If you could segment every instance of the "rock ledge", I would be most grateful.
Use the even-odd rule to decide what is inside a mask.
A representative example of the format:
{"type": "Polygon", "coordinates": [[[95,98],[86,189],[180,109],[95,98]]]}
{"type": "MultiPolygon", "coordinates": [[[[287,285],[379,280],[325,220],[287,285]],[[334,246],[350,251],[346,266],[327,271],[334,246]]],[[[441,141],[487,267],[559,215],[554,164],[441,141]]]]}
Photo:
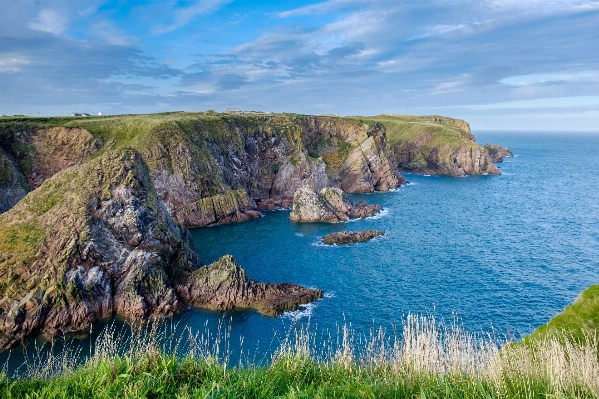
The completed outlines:
{"type": "Polygon", "coordinates": [[[365,242],[370,240],[376,237],[384,235],[385,233],[381,231],[371,230],[365,230],[357,232],[350,232],[347,230],[340,232],[336,232],[328,234],[323,237],[323,243],[330,245],[341,245],[345,244],[361,242],[365,242]]]}

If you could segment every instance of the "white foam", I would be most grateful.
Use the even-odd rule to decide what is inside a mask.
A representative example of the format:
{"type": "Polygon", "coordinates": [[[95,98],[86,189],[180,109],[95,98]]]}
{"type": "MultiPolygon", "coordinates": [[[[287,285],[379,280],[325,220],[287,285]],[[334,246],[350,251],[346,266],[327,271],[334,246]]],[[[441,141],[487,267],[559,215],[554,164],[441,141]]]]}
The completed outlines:
{"type": "Polygon", "coordinates": [[[404,186],[411,186],[418,185],[418,183],[414,182],[409,182],[404,186]]]}
{"type": "Polygon", "coordinates": [[[299,237],[303,237],[305,235],[301,233],[295,233],[295,236],[299,237]]]}
{"type": "Polygon", "coordinates": [[[423,174],[423,176],[429,177],[432,175],[428,174],[423,174]]]}
{"type": "Polygon", "coordinates": [[[376,214],[372,216],[365,218],[358,218],[349,220],[345,223],[354,222],[367,219],[372,220],[374,220],[382,218],[388,215],[389,214],[389,210],[387,209],[383,209],[383,210],[376,214]]]}
{"type": "Polygon", "coordinates": [[[314,303],[310,303],[302,305],[301,305],[300,309],[293,311],[288,311],[283,313],[282,317],[290,319],[294,321],[297,321],[302,318],[311,316],[314,308],[316,307],[316,303],[312,302],[314,303]]]}

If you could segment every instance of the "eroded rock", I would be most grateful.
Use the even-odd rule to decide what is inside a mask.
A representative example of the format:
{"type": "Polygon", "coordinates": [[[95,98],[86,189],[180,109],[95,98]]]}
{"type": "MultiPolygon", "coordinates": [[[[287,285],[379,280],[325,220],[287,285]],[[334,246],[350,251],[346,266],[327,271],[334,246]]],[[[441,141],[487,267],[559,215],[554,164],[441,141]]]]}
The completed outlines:
{"type": "Polygon", "coordinates": [[[357,218],[363,218],[372,216],[383,209],[378,205],[370,205],[363,201],[356,203],[352,202],[341,189],[328,187],[323,189],[318,192],[308,186],[304,186],[297,190],[294,196],[292,210],[290,214],[291,220],[299,222],[324,222],[335,223],[357,218]]]}
{"type": "Polygon", "coordinates": [[[513,153],[507,148],[499,145],[488,143],[487,142],[484,146],[493,162],[503,162],[503,157],[513,157],[513,153]]]}
{"type": "Polygon", "coordinates": [[[175,281],[175,285],[178,296],[187,303],[193,306],[221,311],[236,308],[252,308],[267,316],[275,316],[285,311],[298,309],[300,305],[322,297],[323,291],[306,288],[292,284],[268,284],[254,281],[248,278],[244,270],[239,266],[231,255],[226,255],[214,263],[200,268],[175,281]]]}
{"type": "Polygon", "coordinates": [[[343,230],[345,231],[331,233],[324,236],[322,240],[324,244],[331,245],[341,245],[345,244],[361,242],[365,242],[377,237],[386,234],[382,231],[370,230],[366,230],[355,232],[350,232],[347,230],[343,230]]]}

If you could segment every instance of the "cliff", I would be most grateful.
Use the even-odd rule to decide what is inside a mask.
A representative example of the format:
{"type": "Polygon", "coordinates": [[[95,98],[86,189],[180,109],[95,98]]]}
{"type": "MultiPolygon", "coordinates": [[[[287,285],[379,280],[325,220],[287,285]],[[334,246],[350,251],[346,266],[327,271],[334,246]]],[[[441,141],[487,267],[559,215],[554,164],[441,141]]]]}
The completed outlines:
{"type": "Polygon", "coordinates": [[[399,170],[413,173],[449,175],[456,176],[470,174],[501,174],[493,162],[486,149],[477,144],[467,122],[457,119],[438,116],[425,116],[379,115],[373,119],[385,125],[389,151],[388,157],[399,170]]]}
{"type": "MultiPolygon", "coordinates": [[[[122,148],[105,154],[84,164],[66,169],[45,181],[10,210],[0,216],[0,349],[8,347],[37,332],[50,336],[71,332],[88,330],[91,323],[99,319],[117,315],[131,319],[172,314],[184,305],[213,307],[213,296],[206,300],[206,292],[219,292],[224,281],[204,281],[196,277],[219,267],[219,263],[202,267],[186,229],[173,220],[154,188],[148,168],[140,153],[130,148],[122,148]]],[[[274,314],[320,297],[321,292],[287,284],[272,285],[254,282],[248,279],[242,269],[236,266],[236,274],[227,276],[230,288],[218,300],[221,308],[253,307],[265,314],[274,314]],[[257,293],[248,298],[247,290],[257,293]]]]}
{"type": "Polygon", "coordinates": [[[32,189],[53,174],[69,166],[82,163],[112,149],[129,146],[139,151],[148,165],[153,183],[160,199],[175,220],[189,227],[194,227],[243,221],[260,216],[259,209],[290,208],[295,190],[305,185],[319,189],[329,186],[342,187],[347,193],[394,189],[404,180],[394,174],[387,156],[385,129],[380,123],[361,119],[294,115],[271,115],[237,116],[230,115],[174,113],[89,119],[55,118],[34,122],[0,121],[0,131],[5,131],[6,141],[24,148],[15,156],[29,165],[25,174],[32,189]]]}

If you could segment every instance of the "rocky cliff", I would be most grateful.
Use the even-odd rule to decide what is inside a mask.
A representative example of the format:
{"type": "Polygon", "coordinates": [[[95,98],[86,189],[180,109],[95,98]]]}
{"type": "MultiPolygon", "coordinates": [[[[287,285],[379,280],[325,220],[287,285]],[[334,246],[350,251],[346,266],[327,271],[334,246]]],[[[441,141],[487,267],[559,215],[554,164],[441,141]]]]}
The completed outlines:
{"type": "Polygon", "coordinates": [[[388,142],[389,153],[388,157],[399,170],[416,173],[450,175],[457,176],[471,174],[501,174],[493,162],[486,149],[477,144],[467,122],[456,119],[438,116],[426,116],[422,117],[394,115],[381,115],[373,118],[385,125],[388,142]]]}
{"type": "Polygon", "coordinates": [[[292,209],[290,215],[291,220],[299,222],[322,222],[335,223],[349,220],[350,219],[363,218],[372,216],[383,209],[378,205],[371,205],[361,201],[357,204],[351,201],[341,189],[337,188],[324,188],[318,192],[308,186],[304,186],[297,190],[294,196],[292,209]]]}
{"type": "Polygon", "coordinates": [[[127,148],[107,152],[94,160],[66,169],[47,180],[37,189],[31,192],[13,208],[0,216],[0,348],[5,348],[34,333],[41,332],[49,336],[88,329],[91,322],[114,315],[135,319],[151,316],[172,314],[186,304],[216,308],[215,299],[221,308],[254,307],[268,315],[318,298],[321,292],[292,285],[271,285],[252,282],[237,265],[234,273],[218,279],[202,280],[201,276],[211,273],[224,262],[202,268],[187,230],[173,219],[156,193],[147,165],[138,151],[127,148]],[[209,294],[220,293],[226,279],[229,288],[224,295],[207,298],[209,294]]]}
{"type": "Polygon", "coordinates": [[[507,148],[496,144],[486,143],[484,146],[493,162],[503,162],[504,157],[513,157],[513,153],[507,148]]]}
{"type": "Polygon", "coordinates": [[[25,177],[16,163],[16,161],[0,147],[0,213],[6,212],[19,202],[27,193],[31,189],[25,177]]]}
{"type": "Polygon", "coordinates": [[[106,151],[126,145],[138,150],[146,162],[159,197],[175,220],[189,227],[243,221],[260,216],[259,209],[273,209],[291,206],[295,189],[307,185],[319,190],[328,186],[342,187],[346,192],[365,192],[395,188],[404,180],[395,174],[387,157],[385,130],[380,123],[361,119],[294,115],[273,115],[245,116],[175,113],[175,114],[88,119],[49,119],[41,125],[11,122],[10,130],[0,122],[0,131],[11,131],[6,141],[17,144],[25,150],[18,155],[30,165],[25,173],[32,189],[50,176],[69,166],[81,163],[106,151]]]}

